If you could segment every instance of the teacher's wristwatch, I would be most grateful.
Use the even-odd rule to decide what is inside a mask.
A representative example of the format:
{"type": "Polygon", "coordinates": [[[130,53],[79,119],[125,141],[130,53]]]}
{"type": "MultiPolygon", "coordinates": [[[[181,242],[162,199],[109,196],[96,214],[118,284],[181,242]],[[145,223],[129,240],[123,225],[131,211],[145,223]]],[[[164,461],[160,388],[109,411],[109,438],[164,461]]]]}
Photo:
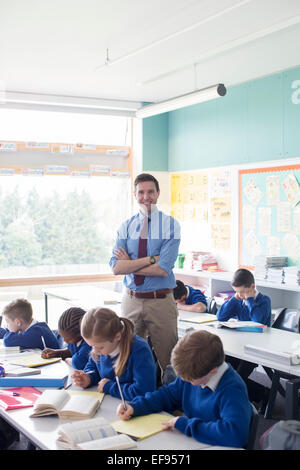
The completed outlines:
{"type": "Polygon", "coordinates": [[[156,258],[154,256],[150,256],[150,264],[152,265],[156,263],[156,258]]]}

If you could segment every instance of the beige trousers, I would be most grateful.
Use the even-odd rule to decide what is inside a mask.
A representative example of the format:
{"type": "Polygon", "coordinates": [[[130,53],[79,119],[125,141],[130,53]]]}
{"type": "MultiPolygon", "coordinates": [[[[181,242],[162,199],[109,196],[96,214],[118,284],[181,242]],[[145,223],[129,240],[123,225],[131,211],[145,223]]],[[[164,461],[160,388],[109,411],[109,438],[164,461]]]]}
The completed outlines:
{"type": "Polygon", "coordinates": [[[162,372],[170,362],[171,352],[178,340],[177,323],[178,310],[172,292],[168,293],[165,298],[161,299],[156,298],[152,299],[140,299],[132,296],[125,290],[122,302],[122,315],[130,320],[134,323],[135,333],[141,337],[146,338],[147,333],[150,335],[153,347],[162,372]]]}

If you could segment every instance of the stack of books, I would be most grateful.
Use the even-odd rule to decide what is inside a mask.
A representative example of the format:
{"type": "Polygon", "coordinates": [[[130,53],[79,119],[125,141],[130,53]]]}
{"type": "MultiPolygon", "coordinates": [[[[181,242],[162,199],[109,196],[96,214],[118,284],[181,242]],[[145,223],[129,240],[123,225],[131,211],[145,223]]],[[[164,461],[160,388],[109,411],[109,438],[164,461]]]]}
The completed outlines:
{"type": "Polygon", "coordinates": [[[279,256],[256,256],[255,259],[255,268],[254,275],[256,280],[269,280],[274,282],[283,283],[283,268],[287,266],[288,262],[287,257],[279,256]]]}
{"type": "Polygon", "coordinates": [[[196,271],[207,270],[217,269],[218,267],[218,263],[216,259],[212,253],[208,252],[193,251],[189,253],[188,259],[190,264],[190,268],[196,270],[196,271]]]}
{"type": "Polygon", "coordinates": [[[284,284],[288,285],[292,287],[299,287],[300,283],[300,267],[298,266],[290,266],[284,268],[284,284]]]}

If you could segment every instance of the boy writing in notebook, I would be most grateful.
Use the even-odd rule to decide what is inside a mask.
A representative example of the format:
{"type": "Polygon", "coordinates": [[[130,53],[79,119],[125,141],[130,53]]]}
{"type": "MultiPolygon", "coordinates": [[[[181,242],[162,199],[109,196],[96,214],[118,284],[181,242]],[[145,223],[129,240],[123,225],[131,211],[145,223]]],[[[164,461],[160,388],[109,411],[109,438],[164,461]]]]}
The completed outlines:
{"type": "Polygon", "coordinates": [[[173,291],[174,298],[178,308],[184,310],[194,312],[202,313],[207,311],[207,301],[204,294],[200,290],[184,284],[181,280],[176,280],[176,286],[173,291]]]}
{"type": "Polygon", "coordinates": [[[4,345],[7,347],[12,346],[19,346],[22,348],[28,348],[33,349],[35,348],[44,349],[44,342],[47,347],[55,349],[59,348],[58,341],[46,322],[39,322],[33,318],[32,304],[25,299],[18,299],[11,302],[4,308],[3,313],[8,328],[0,328],[0,338],[3,338],[4,345]]]}
{"type": "Polygon", "coordinates": [[[121,419],[127,420],[134,416],[144,415],[163,411],[172,412],[181,408],[185,412],[183,416],[175,417],[164,424],[164,429],[176,429],[189,436],[193,437],[198,441],[212,445],[242,447],[247,444],[252,409],[244,382],[231,366],[224,362],[224,352],[222,342],[218,336],[204,330],[199,330],[185,335],[172,350],[171,363],[178,376],[175,381],[151,393],[136,397],[126,404],[126,411],[123,404],[119,405],[117,413],[121,419]]]}
{"type": "MultiPolygon", "coordinates": [[[[225,302],[217,312],[217,317],[219,321],[226,321],[232,318],[242,321],[251,321],[258,322],[265,325],[270,326],[271,322],[271,302],[269,297],[257,291],[253,274],[248,269],[238,269],[234,274],[232,282],[232,286],[235,291],[235,295],[229,300],[225,302]]],[[[251,362],[228,356],[225,358],[237,371],[245,381],[247,385],[250,400],[259,404],[262,413],[268,401],[269,389],[260,384],[255,382],[248,378],[257,365],[251,362]]]]}

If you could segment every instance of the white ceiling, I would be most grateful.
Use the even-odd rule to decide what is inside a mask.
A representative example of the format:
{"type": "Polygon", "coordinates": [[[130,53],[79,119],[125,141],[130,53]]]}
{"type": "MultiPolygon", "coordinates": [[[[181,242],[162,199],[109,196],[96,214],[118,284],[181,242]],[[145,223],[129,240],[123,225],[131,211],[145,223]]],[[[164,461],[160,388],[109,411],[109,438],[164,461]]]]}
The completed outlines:
{"type": "Polygon", "coordinates": [[[221,82],[229,86],[300,65],[300,0],[80,0],[0,0],[0,79],[7,90],[100,98],[156,102],[221,82]],[[109,54],[109,65],[105,65],[107,50],[109,54]]]}

